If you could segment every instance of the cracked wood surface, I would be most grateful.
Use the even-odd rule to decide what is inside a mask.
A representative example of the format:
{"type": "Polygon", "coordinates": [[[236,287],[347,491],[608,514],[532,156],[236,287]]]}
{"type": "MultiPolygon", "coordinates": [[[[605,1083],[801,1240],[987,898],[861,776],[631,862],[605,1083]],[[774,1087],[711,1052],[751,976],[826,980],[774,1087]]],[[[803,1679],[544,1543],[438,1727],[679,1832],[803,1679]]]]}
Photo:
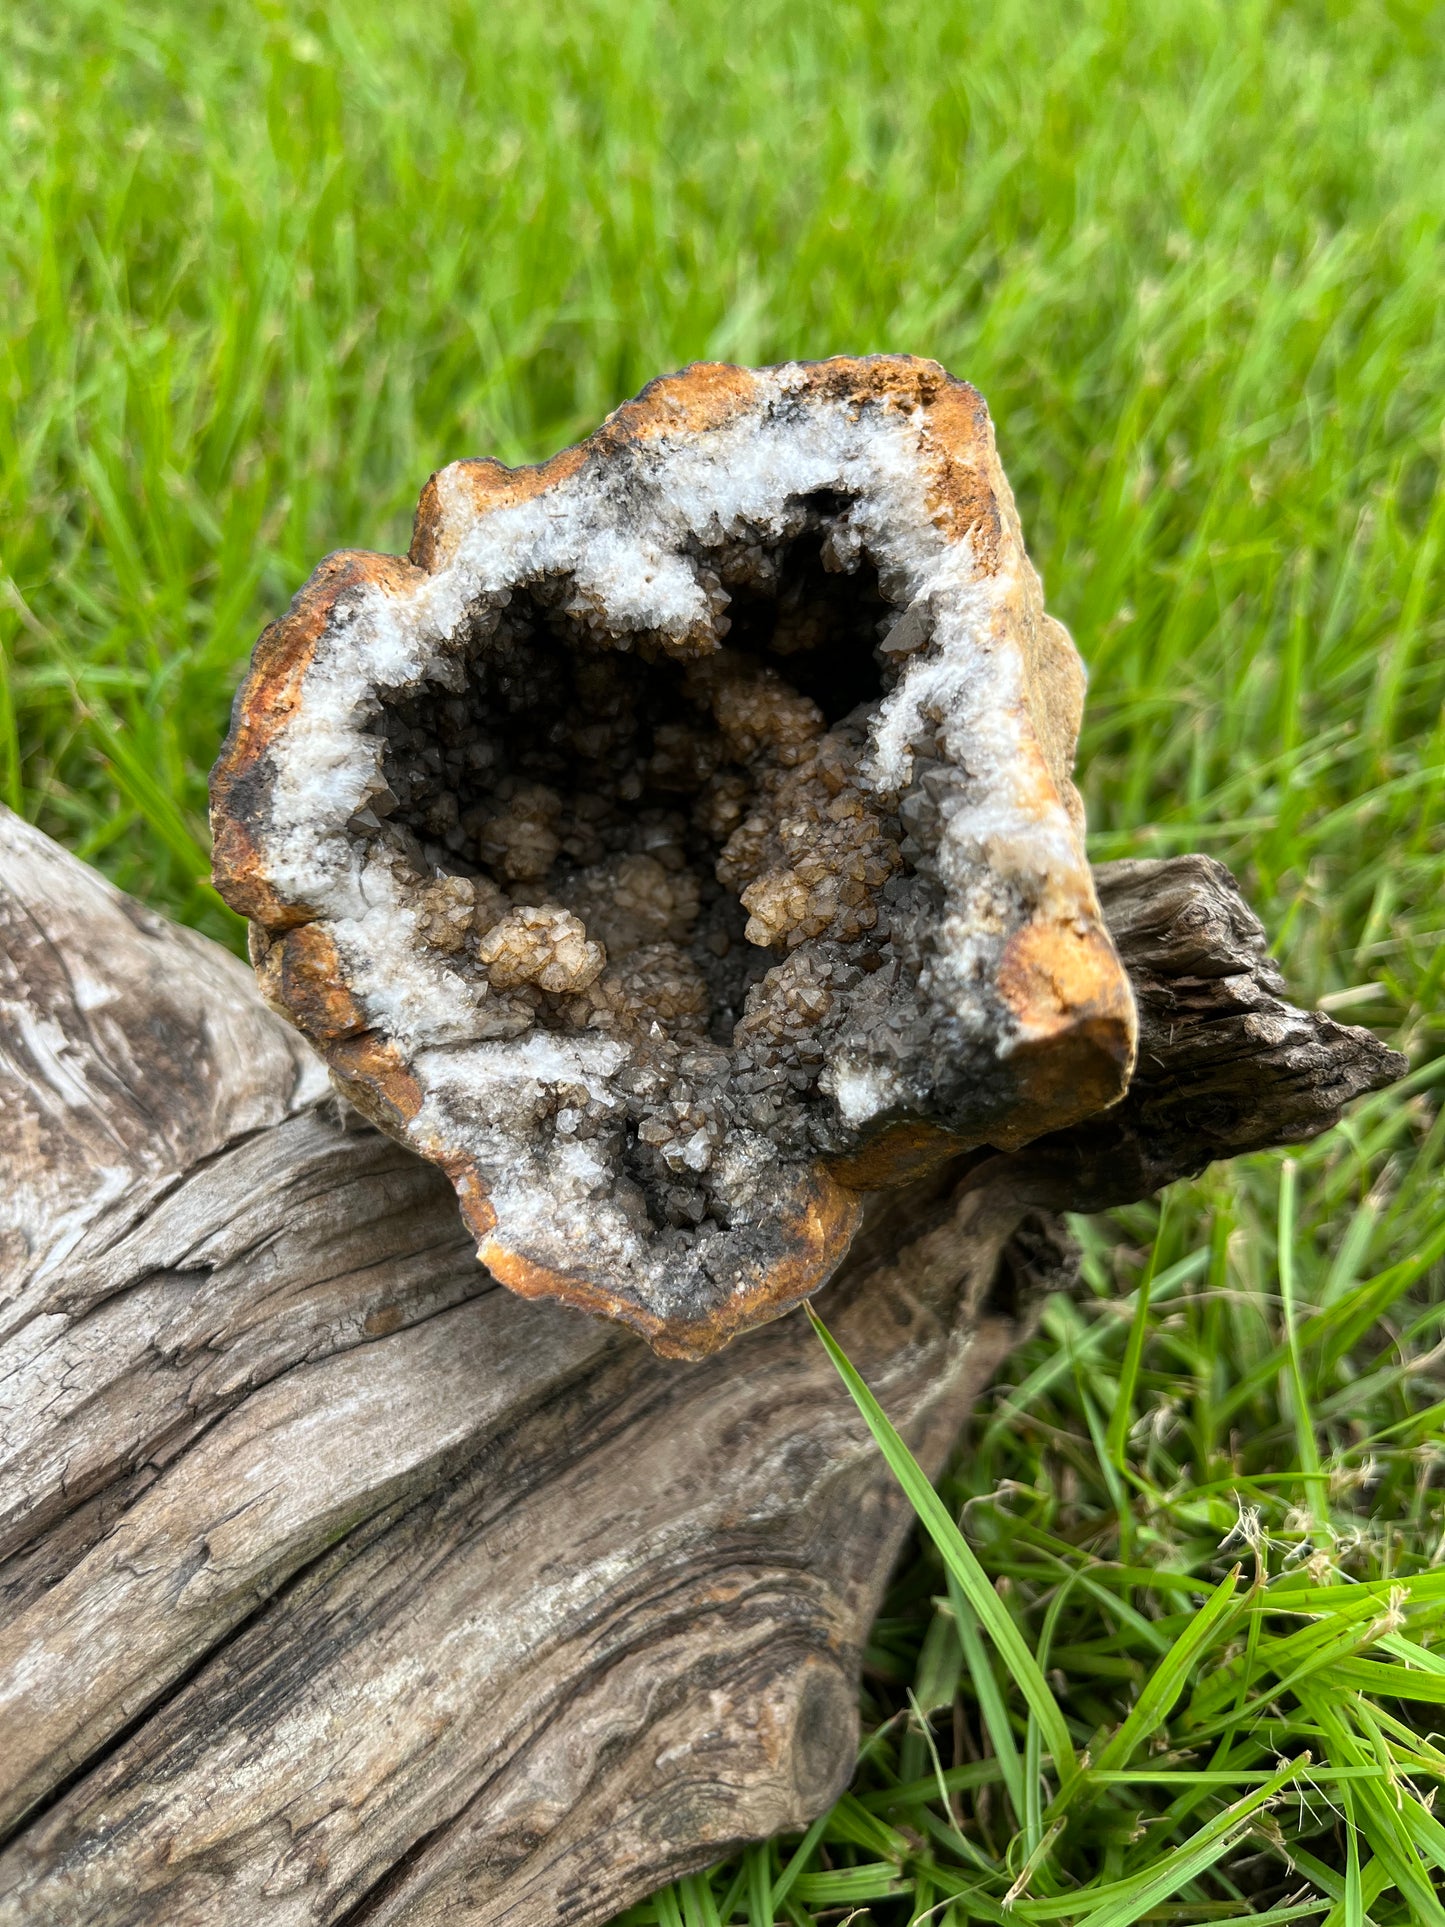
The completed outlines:
{"type": "MultiPolygon", "coordinates": [[[[700,1366],[668,1363],[614,1326],[508,1295],[478,1265],[444,1177],[337,1107],[306,1048],[261,1006],[242,965],[138,907],[16,818],[0,812],[0,1279],[0,1828],[0,1925],[593,1922],[735,1842],[806,1823],[846,1780],[853,1758],[858,1655],[908,1524],[907,1510],[821,1350],[797,1315],[754,1332],[700,1366]]],[[[979,1389],[1025,1328],[1038,1294],[1070,1277],[1068,1244],[1050,1210],[1145,1191],[1210,1156],[1324,1129],[1345,1099],[1399,1071],[1373,1037],[1287,1005],[1255,924],[1220,866],[1187,859],[1100,871],[1104,905],[1135,986],[1148,1057],[1131,1097],[1105,1120],[871,1203],[867,1226],[820,1305],[927,1467],[939,1469],[979,1389]]]]}

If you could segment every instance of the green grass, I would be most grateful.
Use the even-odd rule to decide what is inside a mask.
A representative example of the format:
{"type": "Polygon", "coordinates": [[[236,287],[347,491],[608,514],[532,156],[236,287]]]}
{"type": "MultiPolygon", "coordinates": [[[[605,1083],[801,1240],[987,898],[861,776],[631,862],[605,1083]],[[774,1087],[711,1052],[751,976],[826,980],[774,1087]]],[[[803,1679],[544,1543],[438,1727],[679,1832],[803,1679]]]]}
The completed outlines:
{"type": "Polygon", "coordinates": [[[237,927],[205,883],[204,781],[251,638],[328,548],[401,545],[425,474],[456,455],[533,459],[576,437],[654,373],[706,355],[754,361],[896,348],[936,356],[984,389],[1052,606],[1072,627],[1093,674],[1082,767],[1096,855],[1206,848],[1240,872],[1301,995],[1336,997],[1411,1054],[1413,1079],[1295,1158],[1254,1157],[1082,1231],[1087,1291],[1059,1300],[984,1407],[871,1643],[856,1786],[802,1843],[773,1843],[634,1912],[672,1927],[743,1918],[1086,1922],[1300,1919],[1341,1927],[1444,1919],[1445,1831],[1429,1805],[1445,1764],[1445,1443],[1441,1015],[1445,960],[1445,484],[1442,480],[1445,14],[1428,5],[1080,0],[746,0],[727,8],[636,0],[312,7],[11,0],[0,27],[0,796],[145,898],[233,943],[237,927]]]}

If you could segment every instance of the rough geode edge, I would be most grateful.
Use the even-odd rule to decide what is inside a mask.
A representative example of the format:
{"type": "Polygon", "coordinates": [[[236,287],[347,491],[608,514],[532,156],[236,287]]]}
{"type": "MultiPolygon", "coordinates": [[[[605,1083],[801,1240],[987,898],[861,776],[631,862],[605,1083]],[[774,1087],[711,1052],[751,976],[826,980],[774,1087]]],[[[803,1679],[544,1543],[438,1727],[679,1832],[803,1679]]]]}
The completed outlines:
{"type": "MultiPolygon", "coordinates": [[[[863,1190],[899,1183],[944,1155],[986,1143],[1006,1151],[1106,1107],[1126,1089],[1136,1041],[1132,994],[1102,920],[1082,845],[1082,810],[1070,777],[1084,682],[1068,633],[1046,615],[981,396],[934,364],[903,356],[757,369],[704,364],[654,382],[583,443],[532,469],[459,461],[427,483],[407,559],[357,552],[330,556],[258,644],[211,787],[217,888],[254,925],[253,950],[266,996],[321,1050],[341,1088],[370,1118],[449,1172],[486,1265],[509,1287],[621,1318],[670,1355],[699,1356],[809,1296],[834,1270],[859,1224],[863,1190]],[[659,1278],[595,1194],[568,1197],[555,1169],[519,1176],[495,1155],[510,1096],[547,1073],[527,1044],[483,1044],[487,1118],[457,1090],[464,1026],[441,962],[419,957],[407,937],[405,904],[385,903],[349,823],[379,783],[376,741],[367,731],[378,692],[435,677],[478,600],[549,568],[569,571],[579,601],[685,659],[715,647],[710,606],[685,555],[689,540],[729,520],[764,526],[786,500],[825,487],[855,498],[854,521],[900,615],[926,609],[928,634],[877,707],[871,745],[878,784],[915,790],[923,752],[967,778],[950,790],[935,857],[944,900],[931,967],[939,1076],[967,1086],[969,1068],[987,1056],[984,1112],[959,1128],[863,1108],[853,1154],[790,1167],[745,1144],[733,1148],[748,1235],[689,1280],[659,1278]]],[[[607,1081],[609,1054],[580,1039],[566,1073],[607,1081]]]]}

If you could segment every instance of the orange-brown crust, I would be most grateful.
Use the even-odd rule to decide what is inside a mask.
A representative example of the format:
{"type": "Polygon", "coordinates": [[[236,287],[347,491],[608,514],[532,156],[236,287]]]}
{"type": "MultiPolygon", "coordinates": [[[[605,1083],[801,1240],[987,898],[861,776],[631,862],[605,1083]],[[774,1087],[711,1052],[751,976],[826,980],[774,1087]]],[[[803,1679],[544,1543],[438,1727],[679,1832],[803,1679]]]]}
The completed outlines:
{"type": "Polygon", "coordinates": [[[272,942],[256,969],[262,992],[268,1004],[285,1012],[313,1043],[323,1047],[367,1029],[367,1022],[345,982],[343,968],[333,940],[323,927],[314,923],[290,929],[272,942]]]}
{"type": "Polygon", "coordinates": [[[492,458],[464,459],[432,475],[424,489],[416,513],[409,561],[425,572],[432,572],[446,561],[441,549],[446,513],[441,491],[441,477],[444,473],[453,488],[466,490],[474,514],[481,516],[531,500],[569,478],[583,466],[592,451],[594,439],[565,449],[542,463],[511,468],[492,458]]]}
{"type": "Polygon", "coordinates": [[[933,473],[927,499],[931,518],[948,538],[972,537],[976,562],[984,573],[996,572],[1003,522],[995,482],[988,411],[980,392],[929,360],[901,355],[855,358],[842,357],[810,365],[806,392],[822,397],[921,411],[924,420],[925,460],[933,473]]]}
{"type": "Polygon", "coordinates": [[[901,1120],[888,1125],[849,1154],[829,1160],[827,1169],[838,1183],[857,1191],[896,1188],[924,1177],[950,1159],[973,1147],[952,1133],[923,1120],[901,1120]]]}
{"type": "Polygon", "coordinates": [[[1016,932],[1006,944],[996,976],[997,989],[1022,1034],[1009,1059],[1018,1076],[1020,1099],[993,1140],[1000,1149],[1016,1149],[1044,1132],[1060,1129],[1109,1107],[1123,1095],[1133,1069],[1136,1027],[1132,992],[1110,938],[1100,925],[1035,922],[1016,932]]]}
{"type": "Polygon", "coordinates": [[[443,1160],[443,1167],[457,1194],[464,1219],[478,1243],[489,1236],[496,1226],[497,1216],[490,1200],[490,1192],[474,1162],[464,1158],[443,1160]]]}
{"type": "Polygon", "coordinates": [[[709,1317],[690,1321],[666,1320],[618,1292],[589,1278],[544,1268],[502,1241],[493,1231],[482,1232],[463,1201],[468,1221],[479,1239],[478,1257],[501,1283],[526,1298],[558,1301],[620,1322],[642,1335],[660,1356],[689,1361],[701,1360],[725,1346],[738,1332],[777,1319],[807,1298],[826,1281],[848,1250],[862,1220],[862,1197],[837,1183],[821,1165],[808,1173],[808,1187],[798,1214],[781,1226],[786,1242],[766,1270],[745,1281],[709,1317]]]}
{"type": "Polygon", "coordinates": [[[363,551],[342,551],[325,558],[297,595],[286,615],[262,632],[234,705],[232,726],[211,776],[212,873],[216,888],[233,909],[274,933],[313,921],[315,908],[280,897],[267,876],[248,823],[253,814],[246,793],[258,784],[267,750],[300,705],[302,683],[342,593],[367,583],[401,588],[416,572],[406,559],[363,551]]]}
{"type": "Polygon", "coordinates": [[[611,413],[587,444],[609,454],[635,442],[673,435],[694,438],[722,426],[746,410],[757,400],[758,378],[754,371],[729,364],[695,363],[676,373],[655,378],[635,397],[611,413]]]}
{"type": "Polygon", "coordinates": [[[927,434],[934,477],[927,501],[933,522],[951,539],[970,536],[977,566],[985,575],[997,572],[1004,524],[997,489],[988,411],[981,395],[969,385],[944,376],[927,405],[927,434]]]}
{"type": "MultiPolygon", "coordinates": [[[[934,474],[927,501],[934,521],[950,539],[971,535],[979,567],[989,574],[996,569],[1003,522],[992,473],[988,410],[980,393],[930,360],[903,356],[839,357],[806,365],[798,393],[809,397],[922,411],[925,425],[926,459],[934,474]]],[[[724,425],[756,402],[758,372],[729,364],[695,363],[674,374],[655,378],[634,398],[615,410],[590,437],[541,463],[510,468],[490,458],[457,462],[446,471],[453,485],[467,488],[475,514],[483,514],[531,500],[574,475],[589,459],[613,457],[627,446],[671,435],[694,437],[724,425]]],[[[439,565],[444,512],[438,474],[425,486],[417,509],[409,560],[428,572],[439,565]]]]}
{"type": "Polygon", "coordinates": [[[1100,925],[1034,920],[1013,934],[1005,946],[996,975],[997,988],[1023,1031],[1040,1037],[1056,1035],[1082,1018],[1114,1018],[1128,1030],[1132,1008],[1125,978],[1111,940],[1100,925]]]}
{"type": "MultiPolygon", "coordinates": [[[[568,447],[542,463],[509,468],[492,458],[456,462],[446,472],[452,486],[466,488],[474,514],[482,515],[532,500],[576,474],[591,459],[613,457],[627,445],[669,434],[694,435],[718,426],[744,409],[756,397],[757,381],[754,372],[724,364],[698,363],[674,375],[656,378],[635,398],[618,407],[585,442],[568,447]]],[[[423,491],[415,520],[409,560],[428,572],[439,566],[445,512],[438,473],[432,475],[423,491]]]]}
{"type": "Polygon", "coordinates": [[[382,1130],[405,1139],[406,1127],[419,1113],[423,1099],[421,1089],[397,1047],[374,1029],[327,1045],[325,1058],[334,1076],[356,1108],[382,1130]]]}

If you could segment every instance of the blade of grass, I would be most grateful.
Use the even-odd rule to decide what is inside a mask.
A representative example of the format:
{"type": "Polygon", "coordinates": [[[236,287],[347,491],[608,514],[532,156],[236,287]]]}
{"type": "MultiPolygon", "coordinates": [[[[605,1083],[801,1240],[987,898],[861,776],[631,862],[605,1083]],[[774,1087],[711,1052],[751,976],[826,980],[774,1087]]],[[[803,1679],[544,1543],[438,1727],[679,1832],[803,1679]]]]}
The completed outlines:
{"type": "Polygon", "coordinates": [[[1316,1437],[1299,1349],[1295,1287],[1295,1259],[1297,1167],[1293,1159],[1286,1159],[1281,1167],[1278,1210],[1277,1249],[1288,1367],[1289,1402],[1294,1422],[1297,1449],[1313,1515],[1321,1530],[1328,1531],[1327,1507],[1316,1437]]]}
{"type": "Polygon", "coordinates": [[[1034,1658],[966,1541],[874,1396],[809,1303],[805,1308],[818,1336],[910,1502],[982,1626],[999,1651],[1010,1674],[1038,1720],[1042,1737],[1062,1783],[1070,1781],[1079,1768],[1063,1715],[1034,1658]]]}
{"type": "Polygon", "coordinates": [[[1217,1639],[1223,1639],[1235,1615],[1240,1567],[1236,1565],[1211,1593],[1183,1636],[1152,1671],[1133,1709],[1097,1755],[1097,1764],[1087,1775],[1122,1768],[1165,1721],[1181,1697],[1205,1649],[1217,1639]]]}
{"type": "Polygon", "coordinates": [[[1115,1404],[1109,1420],[1106,1436],[1108,1454],[1120,1472],[1127,1470],[1126,1446],[1134,1415],[1134,1399],[1145,1346],[1150,1332],[1150,1295],[1162,1247],[1167,1219],[1167,1198],[1160,1212],[1158,1229],[1135,1295],[1135,1306],[1118,1380],[1115,1404]]]}
{"type": "Polygon", "coordinates": [[[1019,1756],[1011,1722],[988,1655],[978,1629],[978,1623],[959,1578],[950,1565],[945,1577],[965,1660],[983,1720],[1017,1824],[1022,1826],[1026,1810],[1023,1763],[1019,1756]]]}

